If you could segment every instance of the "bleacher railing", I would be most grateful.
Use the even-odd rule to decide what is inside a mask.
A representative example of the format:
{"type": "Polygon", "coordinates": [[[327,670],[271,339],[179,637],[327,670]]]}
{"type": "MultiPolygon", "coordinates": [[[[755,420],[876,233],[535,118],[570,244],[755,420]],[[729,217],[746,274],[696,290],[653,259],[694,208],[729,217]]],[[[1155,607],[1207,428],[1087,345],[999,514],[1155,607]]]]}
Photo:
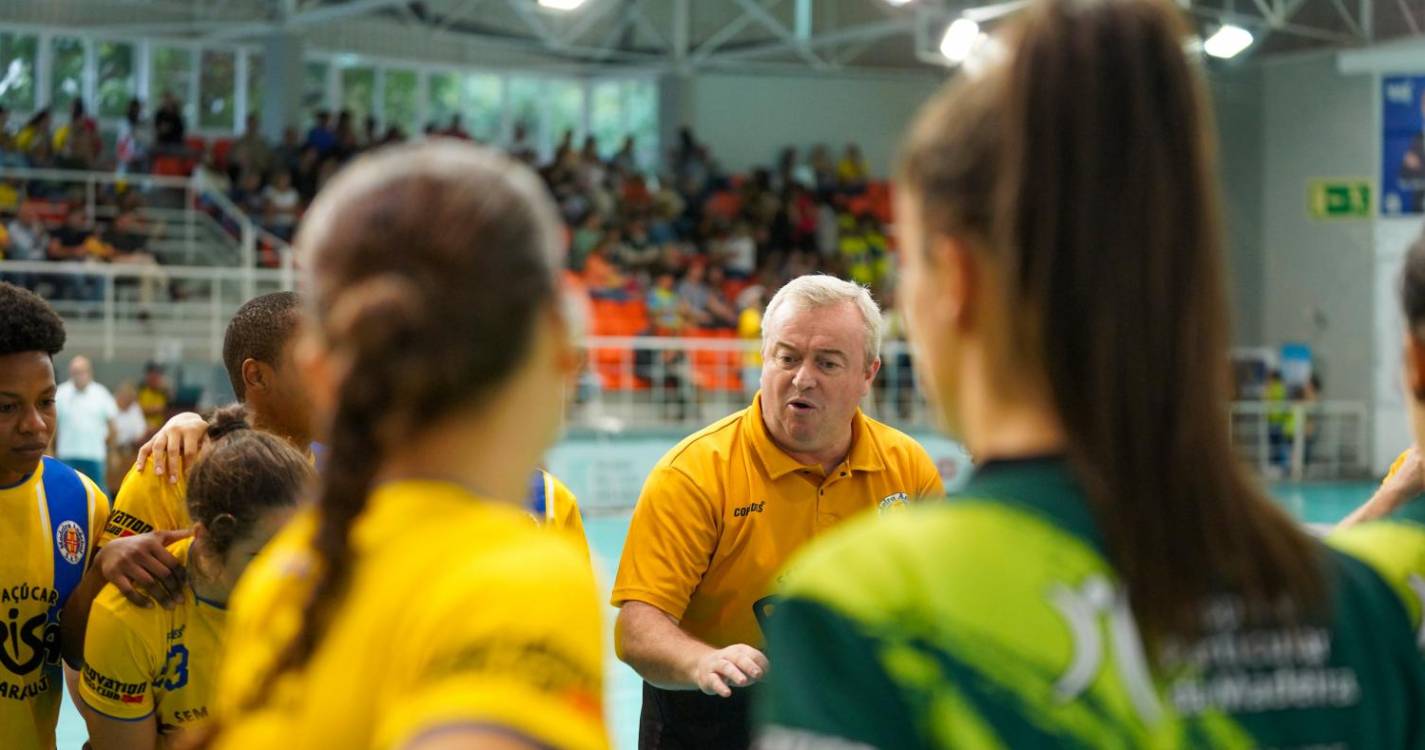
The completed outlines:
{"type": "MultiPolygon", "coordinates": [[[[290,262],[278,269],[179,266],[141,267],[95,263],[0,261],[0,278],[31,283],[62,276],[87,281],[96,292],[82,298],[50,298],[69,326],[68,350],[111,360],[143,361],[148,359],[220,362],[223,331],[233,312],[253,295],[297,287],[290,262]],[[180,293],[179,299],[149,305],[131,291],[153,273],[180,293]]],[[[610,435],[646,431],[683,435],[745,407],[760,385],[759,342],[732,338],[730,333],[701,332],[695,338],[590,336],[584,342],[587,363],[569,407],[570,429],[610,435]]],[[[1268,477],[1302,481],[1365,477],[1368,473],[1367,410],[1362,402],[1248,402],[1233,403],[1229,434],[1240,457],[1268,477]]],[[[883,343],[882,368],[861,407],[874,418],[907,429],[934,429],[934,422],[924,397],[916,390],[909,346],[898,340],[883,343]]]]}
{"type": "Polygon", "coordinates": [[[1342,401],[1245,401],[1233,403],[1231,413],[1231,437],[1238,455],[1268,478],[1298,481],[1325,480],[1366,476],[1369,472],[1366,406],[1360,402],[1342,401]]]}
{"type": "MultiPolygon", "coordinates": [[[[218,230],[206,236],[226,237],[233,252],[226,258],[210,258],[213,265],[237,266],[243,269],[258,269],[261,249],[269,250],[277,259],[271,265],[290,274],[294,260],[290,245],[267,231],[235,205],[228,196],[199,179],[158,175],[53,169],[37,169],[0,166],[0,180],[18,182],[22,193],[21,201],[28,199],[36,186],[73,186],[59,192],[68,194],[82,190],[86,215],[91,225],[99,219],[113,217],[117,209],[100,201],[101,192],[116,192],[119,186],[136,190],[148,198],[147,203],[178,202],[179,206],[146,205],[142,212],[158,220],[176,218],[181,225],[182,236],[187,251],[181,255],[183,265],[197,265],[201,226],[218,230]]],[[[170,256],[161,258],[166,262],[175,259],[170,256]]],[[[256,282],[254,277],[246,282],[250,285],[256,282]]]]}

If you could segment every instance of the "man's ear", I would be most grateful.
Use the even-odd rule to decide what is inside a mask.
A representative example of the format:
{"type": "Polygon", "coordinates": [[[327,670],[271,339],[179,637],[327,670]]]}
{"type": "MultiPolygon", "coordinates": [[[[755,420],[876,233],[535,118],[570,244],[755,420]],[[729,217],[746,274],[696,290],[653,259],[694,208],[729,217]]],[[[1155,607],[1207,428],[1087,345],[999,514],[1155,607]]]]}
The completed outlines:
{"type": "Polygon", "coordinates": [[[248,358],[242,361],[241,370],[242,380],[248,393],[255,390],[264,391],[269,387],[271,380],[270,368],[262,362],[252,358],[248,358]]]}

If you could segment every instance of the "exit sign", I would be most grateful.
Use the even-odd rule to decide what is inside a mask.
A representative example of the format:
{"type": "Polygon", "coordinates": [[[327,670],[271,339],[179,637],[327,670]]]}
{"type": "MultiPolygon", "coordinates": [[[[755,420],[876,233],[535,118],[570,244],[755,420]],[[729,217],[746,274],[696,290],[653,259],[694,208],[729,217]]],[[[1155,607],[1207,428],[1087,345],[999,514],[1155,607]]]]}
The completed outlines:
{"type": "Polygon", "coordinates": [[[1311,217],[1318,220],[1370,218],[1372,211],[1372,188],[1369,181],[1352,179],[1335,179],[1333,180],[1317,180],[1310,183],[1308,206],[1311,217]]]}

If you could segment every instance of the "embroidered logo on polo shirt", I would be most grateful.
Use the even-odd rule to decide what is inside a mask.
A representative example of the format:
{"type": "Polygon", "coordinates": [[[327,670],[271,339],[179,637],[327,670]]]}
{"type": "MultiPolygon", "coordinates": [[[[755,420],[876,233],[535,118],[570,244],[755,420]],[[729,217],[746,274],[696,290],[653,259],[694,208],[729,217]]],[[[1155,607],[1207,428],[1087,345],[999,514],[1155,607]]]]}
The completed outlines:
{"type": "Polygon", "coordinates": [[[734,517],[744,517],[748,516],[752,513],[761,513],[764,511],[765,501],[754,503],[745,506],[739,507],[734,510],[734,517]]]}
{"type": "Polygon", "coordinates": [[[878,510],[880,514],[903,510],[908,507],[909,497],[907,493],[903,492],[898,492],[882,499],[878,504],[878,510]]]}

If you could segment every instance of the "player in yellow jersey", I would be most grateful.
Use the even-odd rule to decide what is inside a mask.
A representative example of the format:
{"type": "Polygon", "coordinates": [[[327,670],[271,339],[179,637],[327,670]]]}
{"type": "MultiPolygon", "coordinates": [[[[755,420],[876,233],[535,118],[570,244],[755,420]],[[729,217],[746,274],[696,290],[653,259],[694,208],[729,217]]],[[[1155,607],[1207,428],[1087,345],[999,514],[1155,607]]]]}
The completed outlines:
{"type": "Polygon", "coordinates": [[[88,478],[44,454],[54,433],[57,418],[55,403],[56,384],[52,357],[64,346],[65,332],[62,321],[42,299],[28,291],[0,281],[0,520],[0,660],[0,746],[8,750],[48,750],[53,748],[62,692],[61,633],[74,625],[62,612],[94,555],[94,541],[108,517],[108,498],[88,478]]]}
{"type": "Polygon", "coordinates": [[[533,527],[521,505],[537,462],[558,434],[564,397],[580,362],[557,296],[560,233],[554,208],[533,172],[494,152],[458,142],[428,142],[383,150],[354,161],[323,191],[307,214],[296,242],[310,276],[311,338],[304,342],[302,365],[319,422],[328,434],[319,500],[295,520],[250,567],[234,594],[229,614],[231,636],[218,684],[218,747],[458,748],[607,748],[602,706],[603,633],[593,577],[575,545],[533,527]]]}
{"type": "Polygon", "coordinates": [[[93,750],[124,750],[156,747],[161,739],[169,748],[183,733],[207,720],[225,635],[226,604],[230,591],[251,559],[289,518],[310,486],[313,472],[305,457],[280,437],[250,429],[241,406],[219,412],[210,430],[209,448],[192,469],[186,501],[195,526],[194,536],[171,544],[168,549],[189,571],[182,601],[172,609],[136,606],[113,586],[106,586],[94,603],[88,622],[83,674],[79,695],[89,709],[87,716],[93,750]]]}
{"type": "MultiPolygon", "coordinates": [[[[178,605],[186,595],[183,566],[167,547],[187,535],[191,524],[185,499],[187,489],[181,454],[170,457],[166,452],[154,455],[148,471],[144,471],[147,454],[141,454],[139,461],[126,477],[113,503],[113,512],[98,541],[104,550],[76,593],[69,614],[78,627],[66,632],[66,651],[82,655],[89,606],[106,582],[141,607],[154,600],[169,608],[178,605]]],[[[223,361],[240,404],[245,404],[254,428],[280,436],[305,453],[309,448],[311,427],[310,409],[291,353],[299,316],[296,296],[288,291],[258,296],[241,306],[224,332],[223,361]]],[[[189,414],[172,419],[179,442],[193,446],[195,452],[200,449],[209,426],[201,417],[189,414]]]]}
{"type": "Polygon", "coordinates": [[[525,501],[526,510],[543,526],[563,533],[582,550],[586,559],[590,557],[588,545],[576,496],[567,486],[551,473],[541,468],[536,470],[531,477],[525,501]]]}

